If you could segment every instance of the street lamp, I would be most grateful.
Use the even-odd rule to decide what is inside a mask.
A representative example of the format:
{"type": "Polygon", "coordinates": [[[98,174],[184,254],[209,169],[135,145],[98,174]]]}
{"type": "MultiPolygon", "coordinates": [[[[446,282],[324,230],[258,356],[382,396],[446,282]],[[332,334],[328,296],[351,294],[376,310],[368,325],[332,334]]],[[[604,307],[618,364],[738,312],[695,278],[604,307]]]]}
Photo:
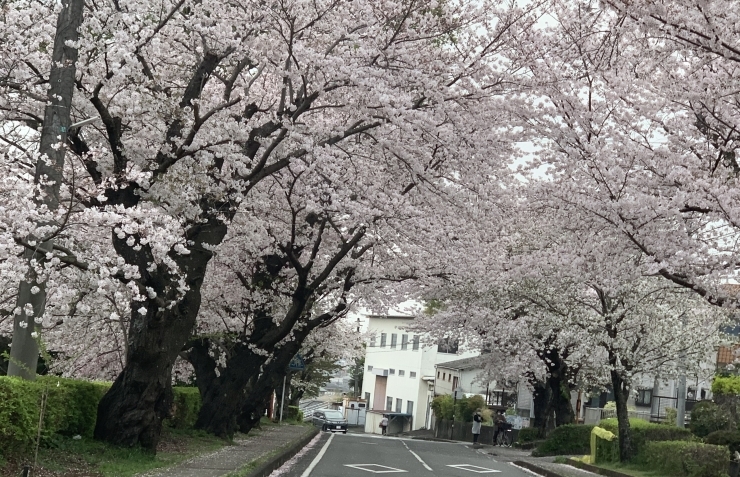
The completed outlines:
{"type": "Polygon", "coordinates": [[[454,435],[455,415],[456,406],[456,402],[459,393],[462,398],[463,389],[459,386],[453,390],[453,408],[452,421],[450,433],[450,439],[452,440],[454,435]]]}

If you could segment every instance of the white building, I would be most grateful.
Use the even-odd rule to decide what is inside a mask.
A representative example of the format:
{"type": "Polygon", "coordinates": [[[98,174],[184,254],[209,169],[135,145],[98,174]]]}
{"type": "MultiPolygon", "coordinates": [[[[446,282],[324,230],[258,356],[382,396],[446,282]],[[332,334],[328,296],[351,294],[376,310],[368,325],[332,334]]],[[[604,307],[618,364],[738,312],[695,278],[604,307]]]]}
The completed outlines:
{"type": "MultiPolygon", "coordinates": [[[[478,353],[470,352],[458,353],[457,343],[443,343],[439,345],[422,345],[422,336],[404,330],[413,320],[413,316],[403,315],[370,315],[368,319],[368,334],[362,392],[365,400],[370,405],[370,413],[397,412],[411,415],[411,429],[430,428],[430,403],[434,396],[435,364],[476,355],[478,353]]],[[[368,432],[377,432],[376,428],[370,428],[368,432]]],[[[369,423],[375,421],[368,419],[369,423]]]]}

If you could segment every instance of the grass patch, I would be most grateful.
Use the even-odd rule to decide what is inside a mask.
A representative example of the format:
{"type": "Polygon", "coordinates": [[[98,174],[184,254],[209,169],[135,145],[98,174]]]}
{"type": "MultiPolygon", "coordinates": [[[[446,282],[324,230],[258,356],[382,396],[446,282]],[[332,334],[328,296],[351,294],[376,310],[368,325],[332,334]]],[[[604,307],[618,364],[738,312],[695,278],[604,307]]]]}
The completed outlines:
{"type": "MultiPolygon", "coordinates": [[[[39,449],[39,461],[34,477],[131,477],[139,473],[176,464],[196,455],[220,449],[230,443],[201,431],[175,429],[164,427],[157,454],[153,455],[139,448],[120,448],[87,438],[76,440],[70,438],[59,436],[49,441],[46,446],[39,449]]],[[[19,458],[7,457],[7,461],[0,469],[0,475],[19,475],[24,464],[19,458]]]]}

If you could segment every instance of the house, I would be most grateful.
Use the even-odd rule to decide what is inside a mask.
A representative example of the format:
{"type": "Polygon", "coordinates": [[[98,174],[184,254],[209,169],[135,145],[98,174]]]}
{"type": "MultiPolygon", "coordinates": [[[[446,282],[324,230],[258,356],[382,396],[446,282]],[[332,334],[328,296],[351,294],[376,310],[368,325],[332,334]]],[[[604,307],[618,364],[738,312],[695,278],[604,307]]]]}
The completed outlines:
{"type": "Polygon", "coordinates": [[[362,390],[365,402],[369,404],[366,432],[380,432],[374,424],[383,413],[394,413],[394,420],[398,421],[405,420],[399,427],[405,430],[413,430],[430,427],[431,410],[430,405],[434,396],[435,374],[435,365],[441,363],[474,356],[475,352],[460,352],[458,344],[455,340],[445,340],[432,345],[420,334],[407,331],[407,327],[413,323],[414,316],[398,314],[394,315],[369,315],[365,364],[362,390]]]}
{"type": "Polygon", "coordinates": [[[437,364],[436,368],[434,392],[435,396],[442,395],[453,395],[455,389],[459,389],[464,396],[479,395],[485,399],[487,406],[505,408],[513,406],[516,400],[517,393],[516,384],[508,389],[502,386],[494,380],[485,378],[486,361],[490,355],[484,353],[477,356],[464,358],[437,364]]]}

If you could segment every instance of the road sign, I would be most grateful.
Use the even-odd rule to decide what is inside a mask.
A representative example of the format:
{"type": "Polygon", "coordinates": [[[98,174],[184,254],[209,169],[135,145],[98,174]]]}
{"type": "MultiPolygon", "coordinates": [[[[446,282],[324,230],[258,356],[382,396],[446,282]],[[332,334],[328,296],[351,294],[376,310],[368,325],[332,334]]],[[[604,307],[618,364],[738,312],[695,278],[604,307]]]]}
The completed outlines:
{"type": "Polygon", "coordinates": [[[305,363],[302,357],[298,354],[292,358],[292,359],[289,364],[289,370],[292,372],[303,371],[305,368],[305,363]]]}

